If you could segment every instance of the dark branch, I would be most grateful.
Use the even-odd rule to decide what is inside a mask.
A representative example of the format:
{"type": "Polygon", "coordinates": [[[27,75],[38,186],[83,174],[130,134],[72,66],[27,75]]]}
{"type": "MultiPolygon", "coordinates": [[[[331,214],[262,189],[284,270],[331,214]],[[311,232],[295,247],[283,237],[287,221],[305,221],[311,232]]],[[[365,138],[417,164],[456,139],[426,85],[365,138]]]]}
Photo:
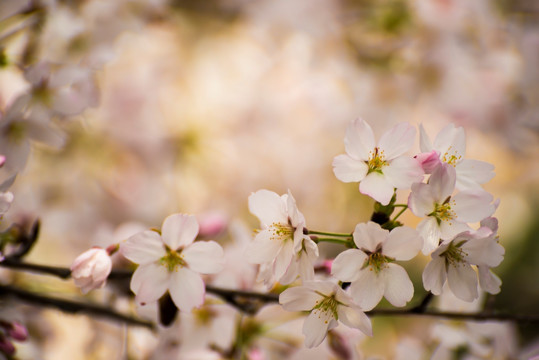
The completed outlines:
{"type": "Polygon", "coordinates": [[[60,310],[67,313],[81,313],[98,316],[126,323],[132,325],[142,326],[153,329],[155,325],[150,322],[125,315],[116,312],[109,307],[87,303],[73,301],[57,298],[50,297],[31,292],[11,286],[0,285],[0,297],[10,297],[37,306],[53,308],[60,310]]]}

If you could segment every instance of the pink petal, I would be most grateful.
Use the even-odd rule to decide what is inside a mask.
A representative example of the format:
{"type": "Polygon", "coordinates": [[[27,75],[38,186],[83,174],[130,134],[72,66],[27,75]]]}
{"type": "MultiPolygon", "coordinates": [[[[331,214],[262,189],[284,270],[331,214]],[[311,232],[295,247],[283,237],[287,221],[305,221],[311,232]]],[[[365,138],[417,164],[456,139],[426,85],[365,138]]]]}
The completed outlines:
{"type": "Polygon", "coordinates": [[[485,191],[481,190],[466,190],[460,192],[453,197],[455,204],[452,208],[455,212],[459,221],[466,222],[476,222],[484,219],[490,216],[494,213],[495,209],[494,205],[490,203],[493,201],[492,195],[485,191]]]}
{"type": "Polygon", "coordinates": [[[394,187],[398,189],[409,189],[413,183],[421,182],[423,179],[424,172],[420,164],[416,159],[404,156],[396,158],[390,162],[390,164],[383,169],[384,174],[388,182],[394,187]]]}
{"type": "Polygon", "coordinates": [[[479,281],[480,285],[483,290],[492,294],[498,294],[501,289],[501,282],[500,278],[490,271],[489,267],[483,266],[478,266],[479,274],[479,281]]]}
{"type": "Polygon", "coordinates": [[[361,331],[368,336],[372,336],[372,325],[370,320],[360,308],[356,306],[338,306],[337,308],[339,319],[342,323],[349,327],[357,329],[361,331]]]}
{"type": "Polygon", "coordinates": [[[303,328],[303,333],[305,336],[305,346],[308,348],[317,347],[324,340],[327,334],[328,328],[333,317],[330,311],[324,312],[314,311],[309,314],[304,323],[303,328]]]}
{"type": "Polygon", "coordinates": [[[197,241],[186,247],[182,252],[184,259],[190,269],[196,272],[204,274],[214,274],[220,272],[224,266],[224,253],[222,247],[214,241],[197,241]]]}
{"type": "Polygon", "coordinates": [[[142,264],[147,264],[155,261],[166,255],[166,251],[162,240],[158,233],[148,230],[134,235],[129,238],[120,244],[120,253],[126,258],[135,263],[142,264]]]}
{"type": "Polygon", "coordinates": [[[361,193],[369,196],[383,205],[387,205],[393,196],[394,190],[393,186],[388,182],[384,175],[380,174],[376,172],[372,172],[365,177],[360,183],[359,189],[361,193]]]}
{"type": "Polygon", "coordinates": [[[385,229],[382,229],[380,225],[371,221],[365,223],[361,223],[357,224],[353,234],[354,241],[358,248],[372,252],[376,251],[379,244],[385,242],[389,235],[389,231],[385,229]]]}
{"type": "Polygon", "coordinates": [[[456,168],[457,178],[456,187],[460,190],[472,190],[480,188],[479,184],[483,184],[492,179],[495,175],[493,171],[494,169],[494,165],[483,161],[466,159],[456,165],[455,170],[456,168]]]}
{"type": "Polygon", "coordinates": [[[411,192],[408,201],[408,205],[413,214],[419,217],[423,217],[429,214],[434,210],[435,206],[436,199],[432,196],[431,188],[428,184],[420,183],[416,183],[411,186],[411,192]]]}
{"type": "Polygon", "coordinates": [[[441,165],[441,160],[440,162],[439,153],[435,150],[431,150],[433,151],[418,154],[418,155],[414,156],[414,157],[420,164],[426,174],[431,174],[437,166],[441,165]]]}
{"type": "Polygon", "coordinates": [[[412,299],[414,291],[413,285],[409,277],[404,268],[397,264],[389,263],[383,271],[385,286],[384,297],[393,305],[399,307],[406,305],[406,303],[412,299]]]}
{"type": "Polygon", "coordinates": [[[205,285],[200,275],[184,267],[172,272],[169,291],[173,301],[180,311],[184,312],[186,311],[190,311],[194,308],[203,304],[205,292],[205,285]]]}
{"type": "Polygon", "coordinates": [[[477,287],[478,283],[477,278],[477,274],[469,264],[460,263],[455,266],[448,266],[447,274],[448,284],[455,296],[465,301],[470,302],[478,298],[478,292],[477,287]]]}
{"type": "Polygon", "coordinates": [[[445,260],[446,259],[438,256],[433,256],[433,258],[426,266],[423,272],[422,277],[423,283],[425,290],[430,291],[435,295],[440,295],[442,292],[443,286],[446,280],[445,260]]]}
{"type": "Polygon", "coordinates": [[[140,265],[135,271],[131,279],[130,286],[131,290],[136,294],[136,301],[141,304],[147,304],[158,300],[166,291],[169,285],[170,276],[166,268],[155,263],[140,265]]]}
{"type": "Polygon", "coordinates": [[[389,236],[382,246],[382,253],[386,256],[388,256],[398,260],[404,261],[409,260],[416,256],[423,246],[423,240],[416,230],[408,227],[403,226],[393,229],[389,234],[389,236]]]}
{"type": "Polygon", "coordinates": [[[368,269],[365,269],[360,272],[360,275],[356,281],[352,282],[350,288],[350,292],[354,300],[364,311],[368,311],[374,308],[379,303],[383,296],[385,290],[384,288],[385,284],[384,283],[375,272],[368,269]]]}
{"type": "Polygon", "coordinates": [[[430,253],[438,247],[441,235],[441,231],[434,217],[428,217],[421,221],[416,228],[418,232],[419,232],[423,239],[423,244],[422,253],[426,255],[430,253]]]}
{"type": "Polygon", "coordinates": [[[471,230],[471,229],[467,224],[454,220],[442,220],[439,226],[440,232],[439,236],[442,240],[446,241],[451,240],[460,233],[471,230]]]}
{"type": "Polygon", "coordinates": [[[383,151],[386,160],[391,160],[407,152],[413,145],[415,138],[416,131],[414,127],[407,123],[402,122],[394,126],[382,135],[378,143],[381,151],[383,151]]]}
{"type": "Polygon", "coordinates": [[[350,249],[340,253],[335,259],[332,264],[331,270],[331,274],[336,278],[341,281],[349,282],[354,281],[358,278],[360,269],[361,269],[367,257],[363,251],[355,249],[350,249]]]}
{"type": "Polygon", "coordinates": [[[290,311],[309,311],[313,309],[322,298],[321,296],[309,288],[302,286],[288,288],[279,295],[279,302],[285,310],[290,311]]]}
{"type": "Polygon", "coordinates": [[[198,234],[199,226],[195,216],[183,214],[174,214],[169,216],[164,220],[161,231],[163,240],[171,250],[176,250],[182,247],[182,248],[192,243],[198,234]]]}
{"type": "Polygon", "coordinates": [[[364,179],[367,173],[368,169],[368,165],[362,160],[357,160],[352,158],[348,155],[340,155],[335,157],[332,164],[334,173],[337,178],[338,179],[343,182],[358,182],[364,179]]]}
{"type": "Polygon", "coordinates": [[[249,209],[252,214],[259,218],[260,222],[266,227],[274,223],[288,224],[288,214],[286,208],[286,204],[278,194],[267,190],[260,190],[249,195],[249,209]]]}
{"type": "Polygon", "coordinates": [[[441,203],[446,200],[448,196],[452,194],[455,188],[456,178],[456,173],[454,168],[450,165],[442,164],[435,169],[429,179],[428,184],[430,186],[432,195],[436,202],[441,203]]]}
{"type": "Polygon", "coordinates": [[[370,152],[374,150],[376,144],[374,134],[368,123],[361,119],[357,119],[347,127],[345,138],[344,140],[346,152],[353,158],[358,160],[369,161],[370,152]]]}
{"type": "Polygon", "coordinates": [[[440,152],[442,157],[446,154],[460,156],[464,156],[466,149],[466,142],[464,129],[461,127],[455,127],[454,124],[448,124],[438,133],[435,139],[433,144],[434,148],[440,152]]]}
{"type": "Polygon", "coordinates": [[[428,136],[422,124],[419,125],[420,133],[420,149],[424,154],[433,150],[433,147],[429,137],[428,136]]]}

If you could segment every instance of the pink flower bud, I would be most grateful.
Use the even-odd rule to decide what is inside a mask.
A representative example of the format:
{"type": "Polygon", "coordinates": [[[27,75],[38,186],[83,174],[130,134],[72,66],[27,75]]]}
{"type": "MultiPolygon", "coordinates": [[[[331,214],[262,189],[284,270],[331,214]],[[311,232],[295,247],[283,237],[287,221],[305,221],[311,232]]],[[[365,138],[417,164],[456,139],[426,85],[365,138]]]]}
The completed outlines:
{"type": "Polygon", "coordinates": [[[88,250],[77,257],[71,266],[71,275],[75,282],[75,285],[81,288],[82,293],[86,294],[88,292],[94,289],[104,287],[107,278],[111,271],[112,265],[111,259],[107,251],[104,249],[96,247],[88,250]]]}
{"type": "Polygon", "coordinates": [[[441,162],[439,158],[439,155],[436,150],[432,150],[431,152],[425,153],[421,153],[415,156],[415,158],[421,165],[425,173],[428,174],[432,173],[434,170],[441,162]]]}
{"type": "Polygon", "coordinates": [[[24,341],[27,339],[28,335],[28,331],[25,326],[17,322],[13,322],[12,324],[11,322],[9,329],[7,329],[7,333],[9,337],[14,338],[12,339],[20,341],[24,341]]]}
{"type": "Polygon", "coordinates": [[[1,155],[0,156],[0,166],[1,168],[4,164],[6,160],[5,156],[1,155]]]}
{"type": "Polygon", "coordinates": [[[220,213],[216,212],[214,213],[208,213],[202,216],[198,219],[200,228],[199,229],[199,235],[206,238],[215,236],[219,234],[226,228],[227,224],[227,220],[225,216],[220,213]]]}
{"type": "Polygon", "coordinates": [[[3,336],[1,337],[0,338],[0,352],[7,355],[13,355],[15,352],[15,348],[12,342],[7,338],[3,336]]]}

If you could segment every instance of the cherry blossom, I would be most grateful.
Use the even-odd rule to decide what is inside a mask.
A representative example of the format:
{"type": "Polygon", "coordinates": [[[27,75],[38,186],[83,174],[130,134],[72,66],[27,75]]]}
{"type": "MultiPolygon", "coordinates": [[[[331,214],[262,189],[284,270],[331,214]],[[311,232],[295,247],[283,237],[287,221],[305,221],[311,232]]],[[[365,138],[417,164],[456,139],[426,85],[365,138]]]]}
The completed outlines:
{"type": "Polygon", "coordinates": [[[175,305],[182,311],[188,311],[203,304],[205,292],[205,286],[200,274],[216,274],[223,268],[223,248],[214,241],[194,241],[199,231],[199,226],[194,216],[182,214],[172,214],[165,219],[160,234],[156,231],[145,231],[134,235],[121,244],[120,250],[124,257],[139,264],[131,280],[131,289],[136,295],[135,300],[139,303],[144,304],[156,301],[168,290],[175,305]]]}
{"type": "Polygon", "coordinates": [[[298,275],[311,279],[314,275],[312,262],[318,257],[318,249],[316,245],[308,236],[304,234],[305,220],[303,215],[297,208],[295,200],[290,192],[282,196],[267,190],[260,190],[249,197],[249,209],[261,222],[261,229],[246,249],[246,255],[249,262],[256,264],[261,264],[260,278],[268,285],[273,278],[284,283],[289,283],[295,280],[298,275]]]}
{"type": "Polygon", "coordinates": [[[439,244],[440,239],[446,241],[455,237],[458,233],[469,230],[468,222],[477,222],[493,214],[496,207],[492,204],[493,196],[481,189],[462,191],[453,196],[452,194],[455,188],[456,176],[455,170],[452,166],[445,164],[440,164],[432,174],[427,184],[423,183],[412,184],[412,190],[408,200],[408,205],[410,209],[416,216],[425,217],[416,228],[424,239],[422,253],[427,254],[434,250],[439,244]]]}
{"type": "Polygon", "coordinates": [[[481,222],[481,228],[474,232],[467,231],[459,234],[449,242],[443,244],[431,254],[432,259],[425,268],[423,274],[423,282],[425,289],[436,295],[440,295],[444,284],[447,280],[450,289],[456,297],[465,301],[472,301],[478,297],[478,275],[480,288],[490,293],[495,294],[499,292],[501,283],[500,279],[489,270],[499,265],[503,259],[505,250],[498,242],[497,233],[497,219],[489,218],[481,222]],[[472,265],[476,265],[479,270],[477,274],[472,265]]]}
{"type": "Polygon", "coordinates": [[[394,188],[401,189],[407,189],[415,182],[422,181],[423,171],[419,162],[410,157],[402,155],[412,147],[415,136],[415,129],[407,123],[399,123],[382,135],[377,145],[373,131],[366,121],[357,119],[348,126],[344,142],[347,154],[340,155],[334,158],[333,167],[336,177],[343,182],[360,182],[359,187],[360,192],[369,196],[384,205],[388,204],[394,194],[394,188]]]}
{"type": "Polygon", "coordinates": [[[86,251],[77,257],[72,264],[70,268],[72,277],[77,287],[81,288],[82,293],[85,294],[92,290],[103,287],[104,286],[112,268],[112,262],[109,253],[104,249],[95,247],[86,251]]]}
{"type": "MultiPolygon", "coordinates": [[[[430,154],[434,151],[439,159],[439,161],[453,166],[456,171],[456,188],[460,190],[480,189],[482,184],[487,182],[494,177],[493,165],[483,161],[468,159],[464,159],[466,144],[465,133],[463,127],[457,127],[453,124],[447,124],[437,135],[432,144],[422,125],[420,125],[420,148],[422,152],[430,154]]],[[[429,168],[434,169],[426,163],[424,169],[426,173],[430,173],[429,168]]]]}
{"type": "Polygon", "coordinates": [[[364,313],[360,307],[353,302],[349,295],[344,292],[338,285],[329,281],[321,281],[319,282],[309,281],[300,286],[289,288],[282,292],[279,297],[279,302],[286,311],[309,311],[310,313],[304,323],[303,328],[303,333],[305,336],[305,346],[309,348],[317,346],[323,341],[329,331],[338,325],[338,321],[349,327],[358,329],[370,336],[372,335],[372,328],[370,320],[364,313]]]}
{"type": "Polygon", "coordinates": [[[353,299],[366,311],[370,310],[376,306],[384,296],[393,306],[403,306],[412,298],[414,290],[413,285],[403,267],[392,262],[396,260],[409,260],[416,256],[422,245],[421,237],[414,229],[406,227],[399,227],[389,231],[381,228],[379,224],[368,222],[357,225],[353,234],[354,242],[359,249],[349,249],[339,254],[335,259],[332,265],[332,275],[342,281],[351,282],[350,291],[353,299]]]}

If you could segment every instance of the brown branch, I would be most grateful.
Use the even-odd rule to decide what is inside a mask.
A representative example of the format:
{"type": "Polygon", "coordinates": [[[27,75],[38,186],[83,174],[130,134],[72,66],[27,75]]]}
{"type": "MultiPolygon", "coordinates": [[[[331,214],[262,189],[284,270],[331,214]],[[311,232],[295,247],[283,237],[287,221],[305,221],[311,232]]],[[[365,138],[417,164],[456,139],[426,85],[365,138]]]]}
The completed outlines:
{"type": "MultiPolygon", "coordinates": [[[[539,324],[539,316],[524,314],[514,314],[486,312],[474,313],[462,313],[427,310],[427,306],[434,295],[428,293],[419,306],[403,309],[374,309],[365,313],[370,316],[425,316],[452,319],[479,321],[510,321],[522,323],[539,324]]],[[[279,294],[254,292],[219,288],[207,284],[206,291],[218,296],[239,310],[248,314],[255,314],[262,305],[269,303],[277,303],[279,299],[279,294]]],[[[0,263],[0,267],[3,267],[47,274],[66,279],[70,278],[70,270],[67,268],[48,266],[15,261],[6,259],[6,261],[0,263]]],[[[110,313],[112,318],[121,319],[131,319],[124,321],[128,322],[132,320],[141,321],[115,313],[108,308],[85,303],[76,303],[53,298],[51,306],[56,307],[63,311],[62,306],[53,306],[58,301],[65,301],[65,311],[72,312],[72,310],[106,316],[110,313]],[[84,311],[87,307],[90,311],[84,311]],[[71,304],[75,308],[70,308],[71,304]]],[[[129,279],[132,274],[130,270],[116,270],[111,272],[109,279],[129,279]]],[[[37,295],[17,289],[17,294],[31,294],[42,299],[51,299],[41,295],[37,295]]],[[[8,289],[15,289],[4,285],[0,290],[0,296],[8,289]]],[[[143,322],[139,324],[147,327],[149,323],[143,322]]],[[[42,303],[47,305],[46,301],[42,303]]]]}

